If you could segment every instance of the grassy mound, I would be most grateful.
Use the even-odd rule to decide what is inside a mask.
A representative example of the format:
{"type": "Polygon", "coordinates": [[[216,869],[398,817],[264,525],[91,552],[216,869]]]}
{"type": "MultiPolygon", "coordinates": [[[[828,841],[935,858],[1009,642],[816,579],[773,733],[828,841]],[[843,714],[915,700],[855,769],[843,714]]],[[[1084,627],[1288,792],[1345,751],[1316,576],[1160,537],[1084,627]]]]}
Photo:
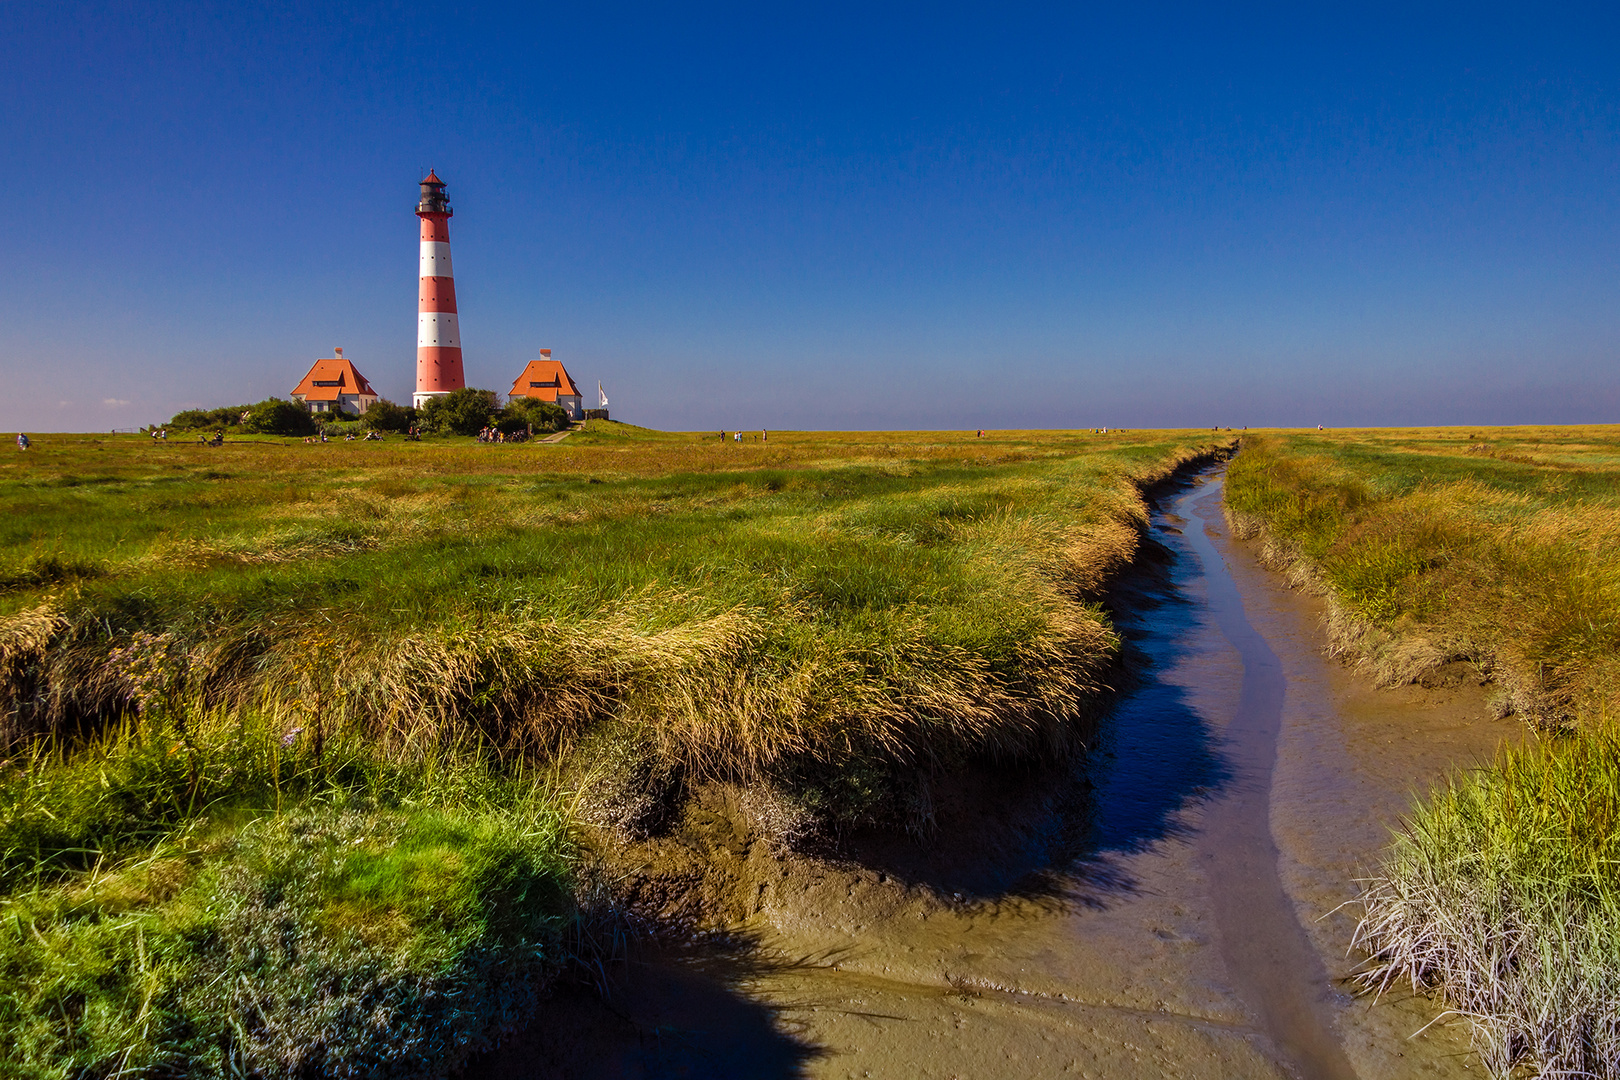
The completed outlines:
{"type": "Polygon", "coordinates": [[[1533,1063],[1542,1076],[1620,1077],[1620,792],[1620,739],[1612,729],[1503,752],[1494,768],[1462,774],[1415,811],[1364,897],[1367,913],[1357,940],[1374,957],[1362,980],[1376,990],[1403,980],[1418,989],[1440,992],[1475,1024],[1476,1043],[1493,1074],[1507,1077],[1520,1064],[1533,1063]]]}
{"type": "Polygon", "coordinates": [[[565,960],[565,932],[573,903],[563,816],[532,783],[502,779],[472,758],[419,763],[409,768],[381,760],[359,740],[335,735],[317,752],[309,739],[215,717],[181,726],[156,722],[123,725],[71,753],[36,754],[0,779],[0,1011],[0,1073],[18,1077],[177,1076],[440,1076],[529,1017],[547,980],[565,960]]]}
{"type": "Polygon", "coordinates": [[[970,434],[834,436],[787,433],[744,443],[594,422],[584,433],[556,446],[227,444],[224,448],[125,446],[94,458],[97,482],[46,447],[0,484],[33,510],[26,525],[0,526],[20,587],[0,598],[0,702],[13,740],[93,728],[133,699],[189,708],[251,710],[318,730],[327,723],[363,731],[398,753],[473,740],[547,759],[561,758],[613,731],[651,784],[762,778],[792,788],[829,818],[881,817],[893,777],[983,754],[1009,759],[1044,755],[1079,738],[1117,644],[1096,598],[1131,555],[1146,512],[1137,488],[1205,448],[1172,435],[1125,440],[1049,434],[981,440],[970,434]],[[34,552],[42,538],[67,537],[63,551],[34,552]]]}

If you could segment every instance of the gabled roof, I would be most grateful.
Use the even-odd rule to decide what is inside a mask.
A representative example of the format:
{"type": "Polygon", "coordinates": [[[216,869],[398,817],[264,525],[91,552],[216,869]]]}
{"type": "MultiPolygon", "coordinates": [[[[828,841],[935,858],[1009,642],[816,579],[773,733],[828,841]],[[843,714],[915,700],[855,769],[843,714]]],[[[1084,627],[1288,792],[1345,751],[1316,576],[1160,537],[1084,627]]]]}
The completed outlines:
{"type": "Polygon", "coordinates": [[[318,360],[295,389],[291,392],[291,396],[308,401],[337,401],[341,395],[377,396],[369,383],[350,360],[339,357],[318,360]]]}
{"type": "Polygon", "coordinates": [[[561,396],[580,396],[580,392],[560,361],[548,358],[531,360],[514,383],[509,397],[525,396],[555,401],[561,396]]]}

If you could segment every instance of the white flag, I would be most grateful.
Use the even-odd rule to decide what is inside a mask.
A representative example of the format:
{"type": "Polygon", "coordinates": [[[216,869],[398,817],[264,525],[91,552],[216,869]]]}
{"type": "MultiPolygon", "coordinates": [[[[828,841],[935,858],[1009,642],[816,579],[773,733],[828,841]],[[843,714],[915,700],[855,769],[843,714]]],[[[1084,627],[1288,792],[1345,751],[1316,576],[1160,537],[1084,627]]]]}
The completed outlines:
{"type": "Polygon", "coordinates": [[[604,408],[608,407],[609,402],[601,383],[599,381],[598,386],[600,403],[599,407],[604,408]]]}

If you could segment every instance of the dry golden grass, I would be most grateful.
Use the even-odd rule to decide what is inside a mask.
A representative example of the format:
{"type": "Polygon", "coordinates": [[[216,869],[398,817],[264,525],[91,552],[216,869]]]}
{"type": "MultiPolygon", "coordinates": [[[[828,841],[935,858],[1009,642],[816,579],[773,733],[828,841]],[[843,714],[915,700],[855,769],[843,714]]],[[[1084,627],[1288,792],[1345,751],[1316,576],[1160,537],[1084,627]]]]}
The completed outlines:
{"type": "Polygon", "coordinates": [[[1555,727],[1620,704],[1620,562],[1611,555],[1620,543],[1620,433],[1609,427],[1316,433],[1251,437],[1231,468],[1228,507],[1239,530],[1265,530],[1272,560],[1320,583],[1330,595],[1335,642],[1390,682],[1410,681],[1437,664],[1464,658],[1482,666],[1500,685],[1499,707],[1555,727]]]}

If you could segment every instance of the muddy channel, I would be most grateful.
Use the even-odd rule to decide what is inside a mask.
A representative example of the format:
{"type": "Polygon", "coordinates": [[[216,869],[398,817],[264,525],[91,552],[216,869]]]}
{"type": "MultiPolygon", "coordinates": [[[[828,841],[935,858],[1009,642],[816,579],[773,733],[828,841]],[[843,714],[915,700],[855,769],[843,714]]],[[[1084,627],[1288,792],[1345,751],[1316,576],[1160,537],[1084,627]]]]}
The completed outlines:
{"type": "MultiPolygon", "coordinates": [[[[1062,773],[962,779],[936,797],[937,832],[924,844],[880,836],[850,838],[837,860],[784,855],[739,829],[728,852],[750,882],[733,937],[674,950],[632,949],[605,1000],[586,987],[564,990],[545,1010],[545,1021],[470,1071],[489,1078],[596,1077],[1088,1077],[1371,1078],[1483,1076],[1464,1029],[1423,999],[1395,993],[1375,1002],[1348,993],[1356,885],[1412,797],[1452,766],[1483,762],[1515,726],[1488,718],[1482,689],[1467,677],[1384,691],[1324,654],[1320,602],[1288,589],[1225,531],[1219,471],[1160,494],[1143,560],[1114,599],[1136,677],[1083,765],[1062,773]]],[[[727,815],[711,806],[709,828],[727,815]]]]}

